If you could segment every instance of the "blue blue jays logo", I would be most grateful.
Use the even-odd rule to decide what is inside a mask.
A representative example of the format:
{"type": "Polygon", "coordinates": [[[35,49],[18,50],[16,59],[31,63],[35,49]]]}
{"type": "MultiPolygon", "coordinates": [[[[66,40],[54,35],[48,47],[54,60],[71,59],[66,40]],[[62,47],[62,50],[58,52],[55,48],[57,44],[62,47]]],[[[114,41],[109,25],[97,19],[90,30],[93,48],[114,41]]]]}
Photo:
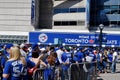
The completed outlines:
{"type": "Polygon", "coordinates": [[[39,35],[39,41],[43,43],[47,41],[48,40],[48,36],[45,34],[43,33],[39,35]]]}

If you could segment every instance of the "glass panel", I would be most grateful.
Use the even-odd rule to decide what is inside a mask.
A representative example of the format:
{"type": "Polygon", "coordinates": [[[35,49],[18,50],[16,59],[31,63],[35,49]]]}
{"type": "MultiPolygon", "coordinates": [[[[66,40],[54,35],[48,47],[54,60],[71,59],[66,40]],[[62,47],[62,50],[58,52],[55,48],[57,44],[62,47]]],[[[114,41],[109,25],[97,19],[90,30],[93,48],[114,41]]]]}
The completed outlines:
{"type": "Polygon", "coordinates": [[[54,9],[54,13],[61,13],[61,9],[54,9]]]}
{"type": "Polygon", "coordinates": [[[55,21],[54,24],[56,26],[60,26],[62,24],[61,21],[55,21]]]}
{"type": "Polygon", "coordinates": [[[72,25],[77,25],[77,21],[70,21],[69,24],[72,25]]]}
{"type": "Polygon", "coordinates": [[[78,12],[85,12],[85,8],[78,8],[78,12]]]}
{"type": "Polygon", "coordinates": [[[62,21],[62,25],[64,26],[65,25],[69,25],[68,21],[62,21]]]}
{"type": "Polygon", "coordinates": [[[109,7],[112,9],[118,9],[120,7],[116,5],[113,5],[109,7]]]}
{"type": "Polygon", "coordinates": [[[69,9],[62,9],[62,13],[69,13],[69,9]]]}
{"type": "Polygon", "coordinates": [[[70,8],[70,12],[77,12],[77,8],[70,8]]]}

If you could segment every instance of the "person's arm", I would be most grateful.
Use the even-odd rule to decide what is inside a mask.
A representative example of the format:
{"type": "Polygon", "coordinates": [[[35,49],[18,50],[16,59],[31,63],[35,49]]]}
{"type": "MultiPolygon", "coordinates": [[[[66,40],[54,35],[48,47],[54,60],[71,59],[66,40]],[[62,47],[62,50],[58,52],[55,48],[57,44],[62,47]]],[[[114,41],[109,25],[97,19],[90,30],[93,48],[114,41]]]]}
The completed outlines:
{"type": "Polygon", "coordinates": [[[40,65],[41,60],[40,60],[43,56],[43,54],[42,54],[38,57],[36,65],[33,67],[36,68],[40,65]]]}
{"type": "Polygon", "coordinates": [[[44,55],[45,54],[40,54],[38,58],[40,60],[44,55]]]}
{"type": "Polygon", "coordinates": [[[10,68],[11,66],[9,60],[7,63],[6,61],[5,67],[3,71],[3,78],[8,78],[10,74],[10,68]]]}
{"type": "Polygon", "coordinates": [[[45,67],[47,67],[46,63],[41,60],[40,59],[40,64],[45,67]]]}

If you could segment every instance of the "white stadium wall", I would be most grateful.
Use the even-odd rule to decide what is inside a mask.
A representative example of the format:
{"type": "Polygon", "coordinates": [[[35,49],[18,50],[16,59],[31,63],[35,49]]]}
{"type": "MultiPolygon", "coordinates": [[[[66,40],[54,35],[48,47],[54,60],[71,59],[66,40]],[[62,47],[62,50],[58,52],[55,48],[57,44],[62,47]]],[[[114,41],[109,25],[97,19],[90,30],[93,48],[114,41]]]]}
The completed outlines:
{"type": "Polygon", "coordinates": [[[0,0],[0,31],[33,31],[34,29],[33,25],[32,27],[31,24],[31,0],[0,0]]]}

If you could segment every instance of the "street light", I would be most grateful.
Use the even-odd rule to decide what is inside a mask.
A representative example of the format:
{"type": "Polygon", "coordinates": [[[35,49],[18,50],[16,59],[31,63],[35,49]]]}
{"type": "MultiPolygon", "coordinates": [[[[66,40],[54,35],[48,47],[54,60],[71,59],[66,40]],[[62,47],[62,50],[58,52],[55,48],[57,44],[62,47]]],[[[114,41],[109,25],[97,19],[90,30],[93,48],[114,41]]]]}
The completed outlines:
{"type": "Polygon", "coordinates": [[[102,37],[103,33],[103,31],[102,33],[104,26],[103,24],[100,24],[99,27],[100,32],[99,37],[99,47],[101,51],[102,43],[102,39],[103,35],[102,37]]]}

